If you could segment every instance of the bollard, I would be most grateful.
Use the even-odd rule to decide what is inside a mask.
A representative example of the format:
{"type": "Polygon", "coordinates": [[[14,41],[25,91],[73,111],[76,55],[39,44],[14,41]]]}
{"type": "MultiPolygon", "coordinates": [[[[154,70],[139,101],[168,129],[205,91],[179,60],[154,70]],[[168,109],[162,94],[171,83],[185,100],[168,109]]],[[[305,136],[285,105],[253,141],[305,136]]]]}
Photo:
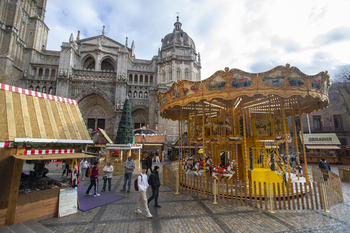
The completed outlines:
{"type": "Polygon", "coordinates": [[[177,173],[176,176],[176,193],[174,194],[179,194],[179,173],[177,173]]]}
{"type": "Polygon", "coordinates": [[[217,181],[218,180],[214,179],[214,189],[213,190],[214,200],[213,204],[217,204],[217,195],[216,197],[217,193],[217,181]]]}
{"type": "Polygon", "coordinates": [[[273,210],[272,196],[271,189],[271,183],[269,183],[269,196],[270,208],[269,212],[271,213],[275,213],[273,210]]]}

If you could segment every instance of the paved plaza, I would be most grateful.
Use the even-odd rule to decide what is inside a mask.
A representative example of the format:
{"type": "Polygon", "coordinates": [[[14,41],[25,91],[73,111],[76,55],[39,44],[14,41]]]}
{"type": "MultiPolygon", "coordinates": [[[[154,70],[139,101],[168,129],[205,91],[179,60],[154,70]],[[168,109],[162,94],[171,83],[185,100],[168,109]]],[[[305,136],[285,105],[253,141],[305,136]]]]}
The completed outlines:
{"type": "MultiPolygon", "coordinates": [[[[79,211],[78,213],[70,216],[59,218],[51,218],[39,222],[54,232],[158,232],[350,232],[350,183],[342,183],[343,187],[344,196],[346,203],[341,203],[331,208],[329,213],[314,210],[294,211],[279,210],[274,213],[270,213],[267,211],[249,207],[224,204],[218,204],[214,205],[212,201],[197,198],[181,194],[176,195],[174,191],[163,185],[160,189],[160,198],[159,203],[163,206],[160,208],[155,208],[150,203],[150,210],[153,216],[152,219],[145,218],[144,210],[142,215],[134,213],[135,205],[139,196],[132,186],[130,193],[124,193],[119,191],[123,184],[123,176],[114,176],[113,182],[112,192],[126,197],[124,199],[84,212],[79,211]]],[[[137,173],[135,171],[132,179],[136,178],[137,173]]],[[[101,196],[95,198],[103,198],[103,192],[101,196]]]]}

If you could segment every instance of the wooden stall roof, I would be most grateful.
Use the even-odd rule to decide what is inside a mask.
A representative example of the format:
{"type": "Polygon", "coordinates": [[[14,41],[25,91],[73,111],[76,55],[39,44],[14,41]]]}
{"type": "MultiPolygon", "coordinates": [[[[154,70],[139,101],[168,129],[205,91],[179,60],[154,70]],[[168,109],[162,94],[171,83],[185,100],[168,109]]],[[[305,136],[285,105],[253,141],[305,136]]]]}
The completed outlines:
{"type": "MultiPolygon", "coordinates": [[[[341,144],[336,134],[334,133],[321,133],[317,134],[314,133],[310,134],[304,134],[304,141],[305,145],[341,145],[341,144]]],[[[333,149],[335,149],[334,147],[333,149]]]]}
{"type": "Polygon", "coordinates": [[[148,128],[143,129],[141,128],[137,128],[139,129],[134,129],[135,141],[135,143],[141,144],[144,143],[145,145],[152,144],[159,144],[161,145],[165,143],[165,135],[161,135],[157,130],[155,130],[148,128]]]}
{"type": "Polygon", "coordinates": [[[98,129],[93,132],[92,133],[92,139],[94,143],[98,145],[110,143],[114,143],[113,142],[103,129],[99,128],[96,128],[98,129]]]}
{"type": "Polygon", "coordinates": [[[93,143],[87,129],[76,100],[45,94],[0,83],[0,142],[9,141],[15,141],[15,139],[21,139],[16,141],[18,142],[25,144],[33,141],[40,142],[44,140],[46,144],[53,143],[77,144],[82,143],[93,143]]]}
{"type": "Polygon", "coordinates": [[[83,153],[74,153],[70,154],[56,154],[38,155],[13,155],[16,159],[27,160],[47,160],[64,159],[68,159],[87,158],[95,158],[95,156],[90,155],[83,153]]]}

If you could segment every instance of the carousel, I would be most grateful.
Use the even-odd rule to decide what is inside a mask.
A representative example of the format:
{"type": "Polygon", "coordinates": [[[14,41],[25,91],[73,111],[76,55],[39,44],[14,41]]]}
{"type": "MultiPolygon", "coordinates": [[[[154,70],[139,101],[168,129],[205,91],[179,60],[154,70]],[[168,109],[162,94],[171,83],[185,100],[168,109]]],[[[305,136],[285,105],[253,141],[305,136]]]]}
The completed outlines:
{"type": "MultiPolygon", "coordinates": [[[[161,116],[165,118],[178,121],[179,135],[179,181],[180,185],[185,185],[186,179],[180,178],[187,173],[193,173],[202,177],[213,177],[218,180],[223,179],[231,179],[239,182],[247,188],[251,182],[282,183],[287,184],[297,180],[310,181],[307,165],[307,160],[304,142],[302,139],[300,148],[298,144],[296,126],[296,119],[301,119],[301,115],[327,107],[329,102],[328,91],[330,85],[328,72],[321,72],[315,75],[307,75],[303,73],[296,67],[291,67],[287,64],[262,73],[249,73],[236,69],[226,68],[215,73],[207,79],[197,82],[185,80],[179,80],[166,92],[158,92],[158,98],[161,116]],[[291,161],[288,143],[294,143],[295,154],[303,153],[304,163],[302,168],[303,172],[293,173],[293,166],[288,166],[291,161]],[[184,153],[182,146],[184,134],[187,138],[188,144],[196,148],[201,148],[192,153],[184,153]],[[287,117],[292,117],[293,126],[289,127],[287,117]],[[292,139],[289,129],[294,131],[292,139]],[[281,153],[287,156],[282,158],[281,153]],[[302,152],[297,150],[302,147],[302,152]]],[[[300,121],[301,133],[301,138],[304,138],[302,121],[300,121]]],[[[293,163],[300,166],[298,155],[293,163]]]]}

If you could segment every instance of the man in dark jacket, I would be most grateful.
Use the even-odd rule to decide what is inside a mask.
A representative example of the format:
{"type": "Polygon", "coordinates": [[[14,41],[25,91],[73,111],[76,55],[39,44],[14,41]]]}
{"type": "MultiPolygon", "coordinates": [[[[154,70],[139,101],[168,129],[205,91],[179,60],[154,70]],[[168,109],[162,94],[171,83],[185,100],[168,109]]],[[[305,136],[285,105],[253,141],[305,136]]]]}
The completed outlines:
{"type": "Polygon", "coordinates": [[[148,182],[152,189],[152,195],[148,200],[148,205],[154,198],[155,202],[155,207],[159,208],[162,207],[158,204],[159,188],[161,184],[160,185],[159,174],[159,167],[157,166],[154,167],[154,172],[152,172],[149,178],[149,180],[148,182]]]}

